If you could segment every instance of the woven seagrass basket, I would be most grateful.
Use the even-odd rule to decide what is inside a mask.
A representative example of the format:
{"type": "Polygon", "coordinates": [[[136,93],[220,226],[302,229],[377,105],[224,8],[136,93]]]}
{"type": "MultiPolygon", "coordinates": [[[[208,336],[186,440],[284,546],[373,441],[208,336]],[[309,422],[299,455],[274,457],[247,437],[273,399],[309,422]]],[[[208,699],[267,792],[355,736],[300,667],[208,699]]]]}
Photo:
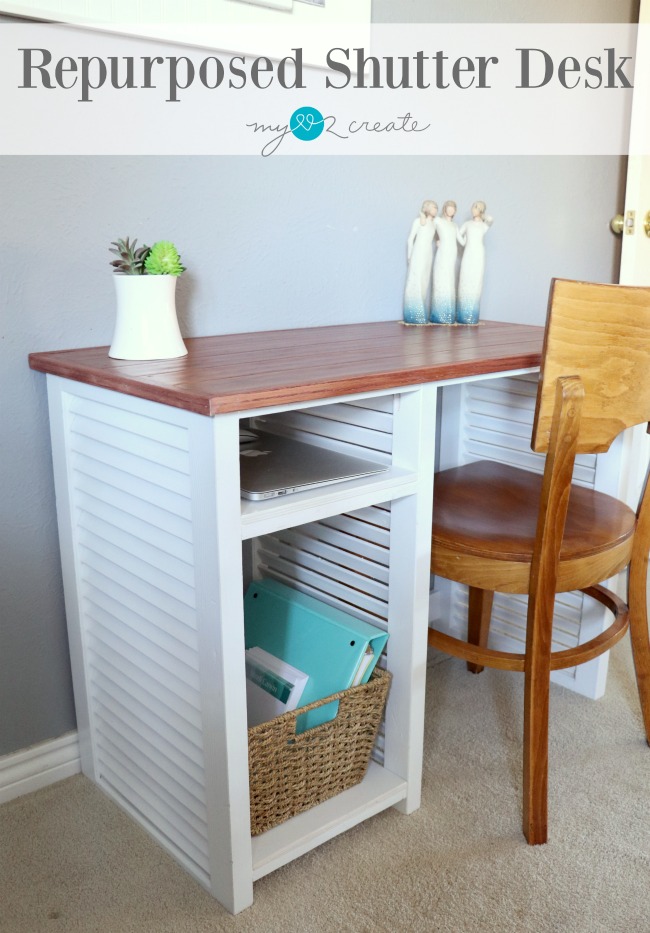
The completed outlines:
{"type": "Polygon", "coordinates": [[[252,835],[257,835],[359,783],[365,775],[385,704],[391,677],[388,672],[376,668],[367,684],[356,686],[290,712],[248,730],[251,827],[252,835]],[[297,716],[335,700],[339,701],[338,713],[334,719],[299,734],[295,732],[297,716]]]}

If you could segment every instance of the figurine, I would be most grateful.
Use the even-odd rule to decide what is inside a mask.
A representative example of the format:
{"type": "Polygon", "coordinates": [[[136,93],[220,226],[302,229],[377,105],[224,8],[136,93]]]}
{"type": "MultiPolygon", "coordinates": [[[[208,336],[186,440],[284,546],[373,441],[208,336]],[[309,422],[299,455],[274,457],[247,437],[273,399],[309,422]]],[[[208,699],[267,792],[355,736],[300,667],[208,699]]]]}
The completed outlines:
{"type": "Polygon", "coordinates": [[[428,320],[428,300],[433,258],[433,240],[436,232],[435,221],[438,210],[438,204],[432,200],[425,200],[422,205],[419,216],[414,220],[407,244],[408,269],[405,288],[403,318],[406,324],[425,324],[428,320]]]}
{"type": "Polygon", "coordinates": [[[437,248],[433,271],[433,291],[431,317],[432,323],[450,324],[454,323],[456,318],[456,289],[455,284],[458,247],[458,228],[453,219],[457,209],[456,201],[448,200],[443,205],[442,216],[436,218],[435,223],[437,238],[437,248]]]}
{"type": "Polygon", "coordinates": [[[458,234],[458,241],[465,247],[461,262],[458,295],[458,322],[464,324],[474,324],[478,323],[485,264],[485,253],[484,238],[494,220],[486,213],[486,204],[482,201],[475,201],[471,208],[472,219],[462,225],[458,234]]]}

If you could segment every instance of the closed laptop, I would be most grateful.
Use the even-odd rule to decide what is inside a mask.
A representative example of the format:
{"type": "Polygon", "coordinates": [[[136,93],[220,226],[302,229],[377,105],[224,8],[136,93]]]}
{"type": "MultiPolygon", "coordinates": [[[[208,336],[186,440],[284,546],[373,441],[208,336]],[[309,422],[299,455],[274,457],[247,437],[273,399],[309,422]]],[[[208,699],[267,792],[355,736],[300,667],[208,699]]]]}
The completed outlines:
{"type": "Polygon", "coordinates": [[[342,453],[282,436],[256,431],[257,441],[240,446],[240,472],[241,496],[246,499],[257,500],[272,498],[382,472],[388,469],[386,465],[342,453]]]}

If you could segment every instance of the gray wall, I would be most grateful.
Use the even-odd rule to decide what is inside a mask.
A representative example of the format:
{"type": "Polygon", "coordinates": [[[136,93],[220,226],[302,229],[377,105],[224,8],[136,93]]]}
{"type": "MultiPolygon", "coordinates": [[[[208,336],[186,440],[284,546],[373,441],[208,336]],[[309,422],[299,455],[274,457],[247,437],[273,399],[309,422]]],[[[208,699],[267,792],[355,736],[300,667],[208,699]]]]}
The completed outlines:
{"type": "Polygon", "coordinates": [[[591,23],[638,22],[639,0],[372,0],[373,22],[457,23],[506,22],[591,23]]]}
{"type": "MultiPolygon", "coordinates": [[[[610,281],[616,277],[618,243],[608,231],[609,219],[622,207],[624,166],[618,158],[414,158],[402,157],[342,158],[8,157],[0,158],[0,370],[3,379],[0,415],[0,520],[4,539],[0,584],[0,755],[61,734],[75,726],[68,660],[54,508],[44,377],[27,369],[29,351],[110,343],[113,323],[113,285],[107,261],[109,240],[128,234],[148,241],[166,237],[178,243],[188,270],[178,285],[182,331],[188,336],[283,327],[400,318],[405,265],[405,240],[423,197],[456,198],[463,216],[474,199],[483,198],[496,219],[487,243],[489,253],[483,308],[485,318],[543,323],[549,279],[558,276],[610,281]]],[[[596,0],[465,2],[435,0],[374,0],[375,21],[458,21],[556,18],[565,21],[634,20],[635,0],[596,0]]]]}

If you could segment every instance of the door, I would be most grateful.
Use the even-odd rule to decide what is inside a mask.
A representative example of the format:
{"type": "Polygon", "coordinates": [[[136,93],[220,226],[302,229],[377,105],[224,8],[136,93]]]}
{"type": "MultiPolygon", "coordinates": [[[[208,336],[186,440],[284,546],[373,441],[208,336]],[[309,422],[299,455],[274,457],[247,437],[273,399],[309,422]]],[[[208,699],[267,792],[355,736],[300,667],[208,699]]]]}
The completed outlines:
{"type": "MultiPolygon", "coordinates": [[[[620,283],[634,285],[650,285],[650,235],[646,235],[645,224],[650,224],[650,151],[642,155],[629,156],[624,214],[626,219],[634,211],[634,228],[626,226],[623,236],[620,276],[620,283]]],[[[641,0],[640,23],[645,27],[639,31],[636,61],[631,129],[631,148],[646,130],[650,115],[650,0],[641,0]]]]}
{"type": "MultiPolygon", "coordinates": [[[[645,147],[645,154],[631,154],[628,161],[624,216],[627,222],[630,217],[630,212],[634,212],[634,225],[624,227],[619,281],[623,284],[649,286],[650,282],[650,151],[645,147]]],[[[635,141],[648,131],[648,121],[650,117],[650,0],[641,0],[639,24],[643,26],[639,31],[634,84],[634,93],[631,126],[631,148],[634,153],[635,141]]],[[[636,507],[641,491],[650,452],[650,438],[643,424],[627,431],[624,441],[620,494],[631,506],[636,507]]]]}

